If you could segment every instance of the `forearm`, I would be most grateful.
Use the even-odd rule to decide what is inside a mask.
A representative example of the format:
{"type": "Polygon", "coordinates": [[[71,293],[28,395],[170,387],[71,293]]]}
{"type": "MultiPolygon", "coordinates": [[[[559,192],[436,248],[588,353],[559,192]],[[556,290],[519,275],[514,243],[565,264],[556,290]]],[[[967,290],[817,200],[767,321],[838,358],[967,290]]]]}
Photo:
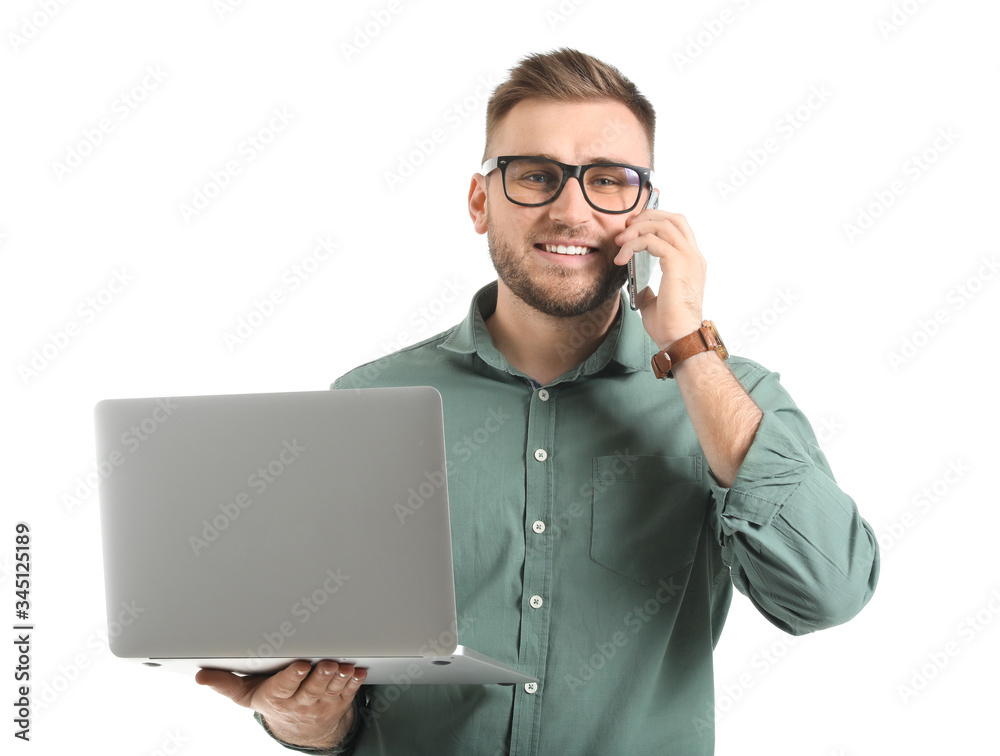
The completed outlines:
{"type": "Polygon", "coordinates": [[[728,488],[733,485],[740,467],[753,441],[762,416],[761,411],[723,361],[713,350],[690,357],[673,368],[672,372],[684,401],[689,416],[711,471],[720,486],[728,488]]]}

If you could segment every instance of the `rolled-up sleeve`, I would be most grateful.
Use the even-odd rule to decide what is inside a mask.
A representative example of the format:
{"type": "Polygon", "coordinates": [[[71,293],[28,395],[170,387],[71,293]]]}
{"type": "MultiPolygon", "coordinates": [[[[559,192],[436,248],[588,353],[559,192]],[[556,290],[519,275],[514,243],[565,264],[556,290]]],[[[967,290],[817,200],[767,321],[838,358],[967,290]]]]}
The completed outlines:
{"type": "Polygon", "coordinates": [[[734,372],[764,414],[755,437],[730,489],[712,483],[712,492],[716,503],[723,560],[730,566],[733,583],[774,624],[790,634],[799,635],[840,624],[854,617],[872,597],[879,574],[879,550],[873,531],[860,514],[854,500],[838,487],[809,423],[779,382],[779,376],[745,359],[733,365],[734,372]]]}

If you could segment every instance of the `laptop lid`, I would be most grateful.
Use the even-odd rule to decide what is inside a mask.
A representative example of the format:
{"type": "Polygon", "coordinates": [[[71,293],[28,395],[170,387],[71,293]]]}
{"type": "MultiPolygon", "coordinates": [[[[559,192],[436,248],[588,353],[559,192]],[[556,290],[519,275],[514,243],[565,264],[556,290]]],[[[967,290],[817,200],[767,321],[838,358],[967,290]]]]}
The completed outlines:
{"type": "Polygon", "coordinates": [[[441,396],[433,387],[406,388],[104,400],[96,406],[98,463],[107,462],[112,472],[100,482],[101,521],[111,650],[118,656],[135,658],[406,657],[448,654],[458,645],[441,396]]]}

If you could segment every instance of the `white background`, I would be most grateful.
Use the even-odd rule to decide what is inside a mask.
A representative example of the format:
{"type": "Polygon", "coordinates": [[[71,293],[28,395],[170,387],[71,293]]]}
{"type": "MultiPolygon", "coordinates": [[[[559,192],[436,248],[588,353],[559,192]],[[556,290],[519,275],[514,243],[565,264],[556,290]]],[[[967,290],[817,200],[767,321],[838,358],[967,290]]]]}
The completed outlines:
{"type": "MultiPolygon", "coordinates": [[[[995,753],[1000,591],[993,537],[1000,519],[990,483],[996,450],[995,340],[997,255],[998,5],[990,2],[708,2],[511,2],[487,6],[459,2],[267,3],[30,2],[15,0],[0,11],[0,262],[2,273],[4,517],[0,550],[3,624],[13,626],[14,522],[32,527],[33,741],[19,750],[55,755],[95,745],[112,754],[186,753],[278,752],[244,710],[181,676],[130,665],[107,651],[98,501],[86,477],[94,478],[93,405],[106,397],[323,389],[345,370],[460,321],[473,291],[492,278],[484,237],[474,234],[465,205],[470,178],[481,162],[486,97],[521,55],[566,45],[616,64],[651,99],[658,113],[656,163],[662,208],[685,213],[710,264],[705,309],[734,349],[776,371],[818,431],[838,480],[880,536],[883,562],[880,585],[870,605],[852,623],[797,640],[781,635],[738,594],[716,656],[718,754],[995,753]],[[230,348],[224,339],[276,287],[287,297],[243,343],[230,348]],[[275,108],[291,114],[291,122],[260,151],[243,142],[267,127],[275,108]],[[241,168],[220,191],[209,185],[230,159],[241,168]],[[317,236],[336,241],[336,254],[316,265],[317,236]],[[198,215],[183,217],[199,189],[213,197],[198,215]],[[759,167],[747,161],[770,137],[777,147],[759,167]],[[414,152],[437,128],[439,139],[429,157],[414,152]],[[736,172],[745,179],[734,193],[720,189],[736,172]],[[848,231],[865,211],[873,217],[857,235],[848,231]],[[459,301],[446,306],[442,293],[457,289],[459,301]],[[407,173],[390,187],[388,172],[407,173]]],[[[12,643],[3,643],[3,701],[14,697],[12,643]]],[[[12,707],[7,703],[2,738],[12,741],[12,707]]]]}

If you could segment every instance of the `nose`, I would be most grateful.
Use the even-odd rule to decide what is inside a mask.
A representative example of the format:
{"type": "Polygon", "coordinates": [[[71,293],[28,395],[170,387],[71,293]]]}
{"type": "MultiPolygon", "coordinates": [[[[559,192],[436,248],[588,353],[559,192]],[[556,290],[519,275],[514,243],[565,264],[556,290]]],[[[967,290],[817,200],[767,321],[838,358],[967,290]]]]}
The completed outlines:
{"type": "Polygon", "coordinates": [[[565,224],[571,226],[579,225],[589,219],[593,210],[584,197],[582,187],[578,178],[570,177],[557,198],[548,205],[550,218],[560,221],[565,224]]]}

